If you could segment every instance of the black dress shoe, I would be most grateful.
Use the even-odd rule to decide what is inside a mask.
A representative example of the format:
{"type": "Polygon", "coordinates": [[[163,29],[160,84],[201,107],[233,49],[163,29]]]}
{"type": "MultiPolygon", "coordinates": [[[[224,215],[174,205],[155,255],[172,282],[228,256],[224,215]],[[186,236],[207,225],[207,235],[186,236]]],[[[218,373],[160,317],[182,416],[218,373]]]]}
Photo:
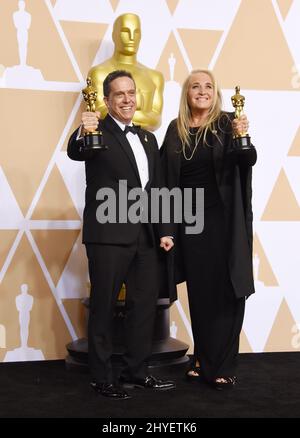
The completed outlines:
{"type": "Polygon", "coordinates": [[[177,388],[175,382],[167,380],[162,380],[154,377],[150,375],[144,378],[135,378],[128,380],[126,378],[120,379],[121,384],[126,388],[134,388],[134,387],[147,389],[160,390],[166,390],[173,389],[177,388]]]}
{"type": "Polygon", "coordinates": [[[95,391],[103,396],[108,397],[114,399],[127,399],[132,397],[127,393],[127,392],[115,385],[111,383],[106,383],[98,384],[97,382],[93,381],[90,384],[91,386],[95,391]]]}

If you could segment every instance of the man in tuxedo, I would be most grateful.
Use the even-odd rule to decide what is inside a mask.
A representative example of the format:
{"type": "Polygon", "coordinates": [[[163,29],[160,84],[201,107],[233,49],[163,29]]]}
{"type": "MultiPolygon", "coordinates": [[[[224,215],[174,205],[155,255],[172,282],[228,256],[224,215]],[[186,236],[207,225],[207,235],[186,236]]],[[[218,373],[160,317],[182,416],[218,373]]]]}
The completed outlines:
{"type": "Polygon", "coordinates": [[[151,351],[153,328],[158,292],[158,243],[164,251],[169,251],[173,245],[168,224],[152,224],[148,221],[124,219],[124,210],[121,217],[121,210],[126,202],[128,216],[134,200],[122,199],[133,189],[138,188],[149,195],[151,188],[162,188],[162,176],[159,152],[155,135],[132,124],[132,120],[136,107],[136,86],[131,74],[123,70],[115,70],[107,75],[103,83],[103,94],[108,113],[104,119],[99,121],[100,112],[83,112],[81,127],[71,135],[68,146],[68,156],[74,160],[85,161],[86,179],[86,192],[83,222],[83,240],[87,253],[91,286],[88,338],[89,342],[89,362],[92,379],[91,385],[101,395],[116,399],[126,399],[130,395],[124,390],[129,387],[136,387],[160,390],[175,388],[174,382],[166,381],[147,375],[146,361],[151,351]],[[125,351],[123,358],[124,366],[118,380],[114,378],[111,361],[112,351],[112,327],[114,308],[123,282],[126,286],[125,351]],[[85,150],[81,130],[89,132],[101,131],[106,150],[85,150]],[[102,188],[115,195],[116,205],[102,208],[107,199],[100,194],[102,188]],[[108,220],[103,214],[111,208],[114,213],[108,220]]]}

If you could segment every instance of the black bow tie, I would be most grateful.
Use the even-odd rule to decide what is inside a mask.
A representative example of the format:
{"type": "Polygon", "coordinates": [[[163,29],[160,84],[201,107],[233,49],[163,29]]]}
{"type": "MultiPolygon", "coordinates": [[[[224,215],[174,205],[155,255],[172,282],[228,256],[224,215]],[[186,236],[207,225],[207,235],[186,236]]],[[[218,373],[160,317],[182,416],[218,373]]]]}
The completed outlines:
{"type": "Polygon", "coordinates": [[[124,131],[125,135],[129,132],[134,133],[132,134],[137,134],[138,132],[138,128],[140,127],[136,126],[132,125],[133,126],[126,125],[124,131]]]}

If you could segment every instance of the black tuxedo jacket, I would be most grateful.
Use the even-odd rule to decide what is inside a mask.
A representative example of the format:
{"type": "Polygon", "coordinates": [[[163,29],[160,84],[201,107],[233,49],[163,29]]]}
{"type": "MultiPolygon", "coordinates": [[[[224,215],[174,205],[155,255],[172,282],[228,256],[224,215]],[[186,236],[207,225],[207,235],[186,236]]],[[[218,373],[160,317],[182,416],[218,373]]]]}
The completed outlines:
{"type": "MultiPolygon", "coordinates": [[[[134,243],[140,231],[141,223],[119,223],[119,198],[120,192],[128,192],[133,188],[141,188],[141,183],[134,155],[126,136],[120,128],[108,114],[99,124],[98,130],[102,130],[104,144],[108,146],[108,150],[84,151],[82,139],[76,140],[78,129],[71,135],[68,145],[67,153],[72,160],[85,161],[86,179],[85,207],[83,218],[83,243],[119,244],[121,245],[134,243]],[[96,216],[97,209],[104,200],[96,200],[98,190],[102,188],[110,188],[116,196],[116,223],[98,223],[96,216]],[[119,185],[120,180],[124,183],[119,185]]],[[[164,186],[159,152],[156,138],[152,133],[139,128],[138,135],[147,155],[149,171],[149,180],[145,188],[150,201],[150,188],[160,188],[164,186]]],[[[159,245],[159,238],[170,234],[170,226],[163,224],[152,225],[152,223],[145,224],[149,231],[149,235],[155,245],[159,245]]],[[[130,207],[136,200],[127,201],[127,212],[130,207]]]]}
{"type": "MultiPolygon", "coordinates": [[[[234,113],[227,113],[223,112],[215,126],[217,135],[208,134],[208,144],[213,147],[213,160],[216,179],[224,210],[226,231],[229,243],[228,264],[231,278],[235,293],[237,297],[248,296],[254,292],[252,261],[252,221],[253,217],[252,210],[252,168],[257,158],[256,148],[239,152],[235,152],[232,147],[232,133],[231,122],[234,117],[234,113]]],[[[176,119],[169,126],[161,150],[164,171],[168,189],[180,186],[180,169],[182,144],[178,135],[176,119]]],[[[175,284],[185,281],[185,275],[180,254],[179,242],[175,241],[174,251],[168,255],[169,261],[168,271],[170,294],[174,293],[175,284]]],[[[171,233],[176,238],[177,230],[174,224],[175,229],[171,233]]]]}

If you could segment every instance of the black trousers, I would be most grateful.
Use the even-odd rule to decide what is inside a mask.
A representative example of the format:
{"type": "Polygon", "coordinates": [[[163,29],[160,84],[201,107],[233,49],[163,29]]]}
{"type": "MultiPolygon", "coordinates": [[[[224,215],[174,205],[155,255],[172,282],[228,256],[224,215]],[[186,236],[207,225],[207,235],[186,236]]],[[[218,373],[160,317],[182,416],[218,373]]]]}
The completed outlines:
{"type": "Polygon", "coordinates": [[[228,265],[228,246],[225,228],[223,206],[219,203],[204,211],[205,217],[203,233],[196,235],[187,235],[182,232],[181,237],[186,275],[192,329],[194,341],[194,357],[200,362],[201,372],[208,382],[218,377],[235,375],[239,348],[239,338],[243,322],[245,303],[245,298],[236,298],[230,277],[228,265]]]}
{"type": "Polygon", "coordinates": [[[89,321],[88,329],[89,363],[92,378],[99,383],[105,382],[112,383],[114,379],[111,361],[113,349],[112,339],[113,331],[113,315],[119,292],[124,282],[126,286],[125,348],[125,353],[123,357],[124,364],[122,376],[129,378],[134,377],[146,377],[146,361],[151,352],[153,328],[158,294],[158,272],[157,249],[153,245],[147,233],[146,226],[142,225],[137,241],[131,245],[86,244],[86,248],[88,260],[91,285],[89,321]]]}

